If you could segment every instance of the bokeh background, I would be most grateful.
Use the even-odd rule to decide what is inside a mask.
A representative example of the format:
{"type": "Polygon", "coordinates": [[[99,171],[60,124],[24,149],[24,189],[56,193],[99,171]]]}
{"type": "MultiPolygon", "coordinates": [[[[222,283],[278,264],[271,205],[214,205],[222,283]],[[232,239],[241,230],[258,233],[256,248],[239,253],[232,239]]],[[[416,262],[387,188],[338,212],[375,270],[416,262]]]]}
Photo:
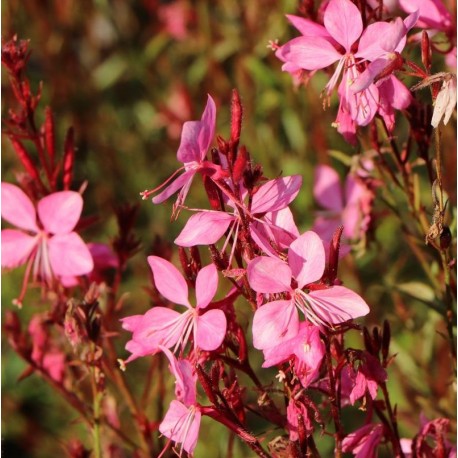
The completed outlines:
{"type": "MultiPolygon", "coordinates": [[[[330,107],[323,111],[320,93],[328,78],[323,72],[314,76],[306,87],[296,88],[267,44],[277,38],[282,43],[296,34],[283,15],[298,12],[298,2],[291,0],[194,0],[161,1],[149,0],[10,0],[2,3],[2,38],[30,39],[32,54],[27,71],[34,88],[43,81],[42,111],[47,104],[53,108],[58,132],[58,145],[62,145],[67,127],[75,126],[77,150],[75,189],[86,179],[85,214],[98,216],[99,220],[83,234],[87,240],[108,242],[117,231],[112,209],[124,203],[141,202],[137,227],[143,250],[132,259],[121,291],[128,293],[122,316],[146,312],[150,303],[142,288],[148,286],[149,274],[145,259],[158,237],[170,244],[183,226],[183,216],[174,225],[169,223],[171,204],[156,206],[140,200],[138,192],[157,186],[177,168],[176,155],[183,121],[199,118],[209,93],[218,104],[217,133],[227,138],[229,130],[231,90],[237,87],[244,107],[242,139],[255,161],[262,164],[267,177],[300,173],[304,178],[304,187],[293,205],[297,223],[302,230],[311,228],[316,208],[312,196],[314,166],[319,162],[335,166],[344,176],[353,155],[371,147],[365,144],[359,151],[346,144],[331,125],[336,113],[337,99],[333,97],[330,107]]],[[[374,222],[366,244],[343,262],[340,274],[347,284],[358,290],[372,307],[366,323],[371,326],[390,319],[393,331],[392,352],[398,354],[390,372],[390,388],[399,413],[402,435],[410,437],[418,430],[420,413],[431,419],[439,416],[454,418],[455,403],[450,375],[451,365],[441,317],[428,306],[431,296],[423,273],[399,236],[399,222],[381,205],[376,205],[374,222]]],[[[2,450],[6,457],[40,457],[61,456],[68,439],[79,437],[90,447],[84,427],[78,423],[76,414],[55,397],[43,381],[34,375],[18,382],[25,365],[2,340],[2,450]]],[[[195,456],[226,456],[228,434],[206,419],[195,456]]],[[[446,185],[452,207],[456,208],[456,136],[453,124],[444,130],[446,185]]],[[[2,289],[3,309],[10,308],[19,286],[22,272],[4,274],[2,289]]],[[[19,166],[6,139],[2,139],[2,180],[12,181],[19,166]]],[[[11,100],[6,74],[2,73],[3,113],[11,100]]],[[[144,377],[146,365],[138,361],[125,377],[144,377]]],[[[234,456],[250,456],[249,452],[235,441],[234,456]]],[[[422,186],[425,205],[431,205],[430,190],[425,181],[422,186]]],[[[25,307],[20,313],[25,323],[36,310],[25,307]]],[[[119,357],[126,357],[122,344],[128,336],[120,336],[119,357]]],[[[195,186],[193,199],[197,207],[201,192],[195,186]]],[[[253,423],[254,432],[262,434],[265,426],[253,423]]],[[[406,207],[401,195],[396,203],[402,212],[406,207]]],[[[359,420],[352,414],[347,428],[359,420]]],[[[399,136],[406,135],[407,126],[402,127],[399,136]]],[[[266,370],[265,381],[275,374],[266,370]]],[[[443,70],[443,63],[437,60],[437,70],[443,70]]]]}

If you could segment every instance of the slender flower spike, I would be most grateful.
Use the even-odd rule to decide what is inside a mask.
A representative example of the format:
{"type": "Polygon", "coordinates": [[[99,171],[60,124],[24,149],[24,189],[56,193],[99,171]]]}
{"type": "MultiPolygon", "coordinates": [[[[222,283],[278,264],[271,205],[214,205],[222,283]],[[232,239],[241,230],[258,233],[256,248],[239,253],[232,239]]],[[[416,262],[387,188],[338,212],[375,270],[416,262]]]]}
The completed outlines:
{"type": "Polygon", "coordinates": [[[286,299],[269,302],[260,307],[255,313],[253,323],[253,343],[255,348],[263,350],[295,337],[299,331],[299,322],[298,309],[303,313],[307,321],[315,325],[331,326],[355,318],[366,315],[369,311],[369,307],[361,297],[347,288],[340,286],[314,288],[311,284],[321,279],[325,268],[325,251],[322,241],[316,233],[309,231],[297,238],[290,246],[288,252],[288,263],[278,259],[262,256],[254,259],[247,265],[247,274],[250,285],[257,292],[267,294],[287,293],[286,299]]]}
{"type": "Polygon", "coordinates": [[[201,415],[196,399],[196,383],[197,375],[192,373],[192,367],[190,362],[183,359],[177,360],[171,352],[166,347],[161,347],[161,349],[170,361],[170,369],[176,380],[176,386],[175,391],[176,399],[172,401],[166,414],[159,427],[159,431],[165,436],[177,443],[181,444],[181,448],[179,454],[180,457],[184,449],[188,454],[192,454],[196,446],[200,427],[201,415]]]}
{"type": "Polygon", "coordinates": [[[186,281],[180,272],[169,262],[159,257],[149,255],[148,262],[153,272],[155,285],[159,292],[167,299],[172,302],[186,307],[186,311],[181,313],[165,307],[154,307],[143,315],[137,315],[121,319],[124,329],[133,332],[132,338],[126,345],[126,349],[132,353],[127,362],[131,361],[139,357],[154,354],[161,350],[161,346],[168,348],[174,347],[174,351],[180,347],[184,348],[192,332],[194,339],[194,346],[206,351],[216,350],[224,340],[227,324],[225,315],[222,310],[215,310],[203,311],[210,303],[216,293],[218,284],[218,277],[216,267],[212,264],[205,267],[199,271],[196,281],[196,308],[192,307],[188,300],[188,289],[186,281]]]}
{"type": "Polygon", "coordinates": [[[17,186],[3,182],[1,186],[2,200],[1,214],[4,219],[22,230],[10,229],[2,229],[2,267],[13,268],[27,263],[26,273],[23,288],[17,301],[19,305],[25,293],[27,281],[31,273],[36,281],[41,280],[48,288],[56,278],[74,277],[86,274],[93,270],[93,259],[87,246],[78,234],[73,231],[80,217],[83,205],[83,199],[79,193],[72,191],[56,192],[45,197],[38,202],[37,209],[25,193],[17,186]]]}
{"type": "Polygon", "coordinates": [[[167,185],[163,191],[152,199],[153,203],[158,204],[163,202],[179,190],[178,198],[174,206],[175,212],[184,202],[196,172],[200,172],[217,178],[222,172],[220,167],[210,162],[205,160],[207,152],[212,142],[214,136],[216,119],[216,107],[214,101],[209,94],[207,104],[200,121],[188,121],[184,123],[181,138],[181,142],[177,154],[177,159],[184,165],[179,169],[164,183],[159,188],[149,191],[145,191],[141,193],[143,200],[147,198],[157,190],[167,185]],[[178,177],[174,179],[175,175],[184,170],[184,172],[178,177]]]}

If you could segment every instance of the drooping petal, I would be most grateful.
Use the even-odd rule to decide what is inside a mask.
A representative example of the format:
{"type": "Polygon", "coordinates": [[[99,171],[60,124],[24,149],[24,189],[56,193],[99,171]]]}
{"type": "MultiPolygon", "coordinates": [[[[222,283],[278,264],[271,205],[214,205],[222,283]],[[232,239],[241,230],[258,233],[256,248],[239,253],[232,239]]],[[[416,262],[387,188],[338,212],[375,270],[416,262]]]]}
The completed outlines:
{"type": "Polygon", "coordinates": [[[9,229],[1,230],[1,267],[14,268],[25,263],[28,257],[38,242],[38,236],[31,236],[17,230],[9,229]]]}
{"type": "Polygon", "coordinates": [[[36,224],[36,214],[34,205],[29,198],[19,187],[2,181],[1,186],[1,199],[2,203],[1,208],[1,216],[8,222],[21,229],[30,230],[34,232],[38,232],[38,228],[36,224]]]}
{"type": "Polygon", "coordinates": [[[343,205],[342,187],[338,173],[332,168],[326,165],[318,165],[315,170],[315,177],[313,190],[314,198],[323,208],[339,212],[343,209],[343,205]]]}
{"type": "Polygon", "coordinates": [[[390,53],[395,51],[401,42],[405,37],[407,30],[403,20],[398,16],[394,21],[390,23],[390,27],[387,33],[382,36],[380,40],[380,45],[383,50],[390,53]]]}
{"type": "Polygon", "coordinates": [[[321,278],[324,272],[325,264],[325,251],[322,240],[314,231],[308,231],[292,242],[288,251],[288,262],[292,272],[293,277],[297,280],[299,289],[309,283],[313,283],[321,278]]]}
{"type": "Polygon", "coordinates": [[[149,256],[147,259],[150,266],[153,272],[155,286],[164,297],[174,303],[183,305],[190,307],[188,299],[188,287],[186,282],[182,275],[175,266],[166,260],[156,256],[149,256]]]}
{"type": "Polygon", "coordinates": [[[169,408],[163,420],[159,426],[159,430],[163,435],[177,443],[182,444],[183,449],[191,455],[196,447],[201,419],[201,414],[199,410],[193,406],[189,407],[189,408],[177,400],[173,400],[170,404],[169,408]]]}
{"type": "Polygon", "coordinates": [[[347,52],[350,52],[351,47],[360,36],[363,29],[361,14],[356,6],[350,0],[331,0],[328,5],[324,14],[324,24],[327,30],[334,39],[344,47],[347,52]]]}
{"type": "Polygon", "coordinates": [[[198,143],[200,150],[200,160],[203,161],[205,157],[206,153],[210,146],[214,136],[216,120],[216,108],[215,103],[212,97],[208,95],[207,103],[201,119],[201,126],[198,138],[198,143]]]}
{"type": "Polygon", "coordinates": [[[369,64],[367,68],[357,78],[351,85],[351,91],[355,93],[359,92],[368,88],[374,81],[374,79],[392,62],[388,59],[384,58],[378,58],[369,64]]]}
{"type": "Polygon", "coordinates": [[[310,37],[298,37],[288,42],[289,48],[284,54],[288,62],[290,62],[302,69],[309,70],[318,70],[326,67],[341,59],[342,56],[330,42],[324,38],[318,37],[314,38],[310,37]]]}
{"type": "Polygon", "coordinates": [[[222,310],[210,310],[197,317],[196,332],[196,340],[197,346],[206,351],[216,350],[220,346],[224,339],[226,332],[227,323],[225,315],[222,310]]]}
{"type": "Polygon", "coordinates": [[[37,209],[39,218],[47,232],[54,234],[66,234],[72,231],[75,227],[81,215],[83,204],[83,200],[80,194],[74,191],[61,191],[49,195],[45,197],[38,202],[37,209]]]}
{"type": "Polygon", "coordinates": [[[250,285],[255,291],[262,293],[278,293],[291,290],[291,280],[292,276],[290,267],[284,262],[278,259],[264,256],[260,256],[250,261],[247,267],[247,274],[250,285]]]}
{"type": "Polygon", "coordinates": [[[299,328],[299,319],[297,309],[292,301],[282,300],[267,303],[257,309],[254,315],[252,330],[253,336],[253,347],[263,350],[277,345],[284,341],[291,339],[297,335],[299,328]]]}
{"type": "Polygon", "coordinates": [[[299,175],[290,176],[271,180],[260,187],[256,193],[254,194],[251,209],[252,213],[256,214],[259,213],[271,212],[280,210],[288,206],[297,195],[302,184],[302,177],[299,175]]]}
{"type": "Polygon", "coordinates": [[[77,233],[72,232],[68,234],[58,234],[52,237],[48,240],[49,260],[54,274],[65,276],[75,276],[84,275],[92,271],[94,267],[93,259],[89,250],[85,243],[77,233]]]}
{"type": "Polygon", "coordinates": [[[190,169],[185,172],[177,178],[170,184],[159,194],[152,198],[152,202],[155,204],[160,204],[166,200],[180,189],[186,186],[189,187],[196,173],[196,169],[190,169]]]}
{"type": "Polygon", "coordinates": [[[217,270],[214,264],[210,264],[200,270],[197,276],[196,281],[196,295],[197,301],[196,308],[205,308],[211,301],[215,295],[217,290],[218,284],[218,275],[217,270]]]}
{"type": "Polygon", "coordinates": [[[312,291],[306,295],[311,299],[311,305],[315,313],[324,321],[332,325],[342,323],[348,320],[367,315],[369,312],[369,308],[365,301],[357,294],[345,287],[341,286],[334,286],[328,289],[312,291]]]}
{"type": "Polygon", "coordinates": [[[234,216],[228,213],[220,212],[207,211],[197,213],[191,216],[183,229],[179,235],[175,240],[175,244],[180,246],[189,247],[199,245],[208,245],[216,243],[221,238],[228,228],[231,222],[235,220],[234,216]]]}
{"type": "Polygon", "coordinates": [[[413,98],[409,90],[398,78],[393,75],[389,77],[380,82],[379,87],[380,98],[385,101],[394,108],[398,110],[403,110],[407,108],[412,102],[413,98]]]}
{"type": "Polygon", "coordinates": [[[187,407],[196,403],[196,383],[197,375],[193,371],[191,363],[185,359],[177,359],[170,350],[165,347],[161,346],[160,349],[167,357],[170,363],[170,369],[176,380],[175,389],[175,395],[177,400],[184,403],[187,407]]]}

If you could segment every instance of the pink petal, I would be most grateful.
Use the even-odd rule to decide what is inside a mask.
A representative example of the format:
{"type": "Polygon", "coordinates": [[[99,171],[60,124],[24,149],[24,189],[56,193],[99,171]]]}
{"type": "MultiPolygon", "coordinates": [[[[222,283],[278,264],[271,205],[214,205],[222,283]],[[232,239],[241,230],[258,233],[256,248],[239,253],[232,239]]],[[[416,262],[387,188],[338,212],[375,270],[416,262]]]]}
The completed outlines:
{"type": "Polygon", "coordinates": [[[407,108],[411,103],[413,99],[411,94],[409,90],[399,79],[392,75],[380,82],[378,86],[381,99],[383,99],[389,105],[394,108],[398,110],[403,110],[407,108]]]}
{"type": "Polygon", "coordinates": [[[314,38],[308,37],[297,37],[289,42],[289,52],[285,52],[287,61],[302,69],[309,70],[315,70],[324,68],[341,59],[342,56],[327,39],[319,37],[314,38]]]}
{"type": "Polygon", "coordinates": [[[197,245],[208,245],[216,243],[221,238],[228,228],[231,222],[235,220],[235,216],[222,212],[218,212],[209,211],[205,212],[200,212],[192,215],[179,235],[175,240],[175,244],[180,246],[189,247],[197,245]]]}
{"type": "Polygon", "coordinates": [[[26,262],[28,257],[38,242],[38,236],[30,236],[20,231],[9,229],[1,230],[1,267],[13,268],[23,264],[26,262]]]}
{"type": "Polygon", "coordinates": [[[190,454],[192,454],[196,446],[200,427],[201,417],[201,412],[193,407],[188,408],[180,402],[174,399],[171,403],[163,421],[159,426],[159,430],[163,435],[177,443],[183,444],[183,449],[190,454]]]}
{"type": "Polygon", "coordinates": [[[379,107],[379,92],[377,88],[373,83],[368,88],[355,94],[350,95],[348,102],[350,107],[351,118],[360,126],[366,126],[372,121],[379,107]]]}
{"type": "Polygon", "coordinates": [[[357,294],[345,287],[341,286],[334,286],[328,289],[312,291],[307,295],[311,300],[311,304],[313,309],[322,320],[330,324],[339,324],[351,319],[367,315],[369,312],[369,308],[365,301],[357,294]]]}
{"type": "Polygon", "coordinates": [[[183,333],[189,316],[188,312],[181,314],[171,309],[163,307],[154,307],[143,315],[137,315],[121,319],[123,328],[133,332],[132,339],[126,345],[127,350],[134,354],[128,359],[130,361],[141,356],[151,355],[159,352],[161,346],[169,348],[175,345],[183,333]]]}
{"type": "Polygon", "coordinates": [[[196,403],[196,383],[197,375],[193,371],[191,363],[185,359],[181,359],[177,360],[170,350],[163,346],[159,347],[169,360],[170,364],[170,370],[176,379],[175,390],[175,395],[177,400],[184,403],[187,407],[196,403]]]}
{"type": "Polygon", "coordinates": [[[368,88],[372,84],[374,80],[391,62],[389,59],[383,58],[379,58],[370,63],[363,73],[360,74],[350,87],[351,91],[355,93],[359,92],[368,88]]]}
{"type": "Polygon", "coordinates": [[[78,234],[72,232],[68,234],[58,234],[52,237],[48,240],[49,260],[54,274],[65,276],[77,276],[86,274],[92,271],[94,267],[93,259],[87,246],[78,234]]]}
{"type": "Polygon", "coordinates": [[[1,216],[8,222],[21,229],[30,230],[37,233],[39,230],[36,224],[36,212],[33,204],[29,198],[19,187],[2,181],[1,186],[1,216]]]}
{"type": "Polygon", "coordinates": [[[147,259],[150,266],[153,272],[155,285],[159,292],[167,299],[174,303],[184,305],[190,307],[188,299],[188,287],[186,281],[176,267],[166,260],[156,256],[149,256],[147,259]]]}
{"type": "Polygon", "coordinates": [[[196,340],[197,346],[206,351],[216,350],[222,343],[225,337],[227,324],[224,312],[220,310],[210,310],[197,317],[196,334],[196,340]]]}
{"type": "Polygon", "coordinates": [[[201,128],[201,121],[188,121],[183,124],[181,138],[181,142],[179,148],[177,152],[177,158],[180,162],[185,163],[200,162],[201,158],[201,153],[198,142],[198,139],[201,128]]]}
{"type": "Polygon", "coordinates": [[[216,120],[216,109],[215,102],[209,94],[208,96],[207,103],[201,119],[201,128],[199,134],[198,141],[200,149],[200,160],[204,160],[206,153],[210,146],[214,136],[216,120]]]}
{"type": "Polygon", "coordinates": [[[403,21],[399,16],[394,21],[389,24],[390,27],[387,33],[382,36],[380,40],[380,45],[383,50],[389,53],[394,52],[406,35],[407,31],[406,27],[403,21]]]}
{"type": "Polygon", "coordinates": [[[291,280],[292,276],[290,267],[284,262],[278,259],[264,256],[260,256],[250,261],[247,267],[247,274],[250,285],[255,291],[262,293],[278,293],[291,290],[291,280]]]}
{"type": "Polygon", "coordinates": [[[152,201],[155,205],[163,202],[180,189],[187,186],[189,188],[192,181],[196,172],[196,169],[190,169],[185,172],[177,178],[170,184],[159,194],[152,198],[152,201]]]}
{"type": "Polygon", "coordinates": [[[323,274],[325,267],[325,252],[322,240],[314,231],[308,231],[292,242],[288,251],[288,262],[292,272],[293,277],[297,280],[299,289],[305,285],[320,280],[323,274]]]}
{"type": "Polygon", "coordinates": [[[302,184],[302,177],[299,175],[296,175],[272,180],[262,185],[254,195],[251,208],[253,214],[277,211],[288,206],[297,195],[302,184]]]}
{"type": "Polygon", "coordinates": [[[217,270],[214,264],[210,264],[200,270],[197,276],[196,281],[196,293],[197,303],[196,308],[205,308],[211,301],[215,295],[217,290],[218,284],[218,275],[217,270]]]}
{"type": "Polygon", "coordinates": [[[298,16],[292,15],[287,14],[286,16],[289,21],[303,36],[316,37],[323,37],[327,39],[333,39],[329,33],[326,28],[319,24],[311,20],[303,18],[298,16]]]}
{"type": "Polygon", "coordinates": [[[37,207],[39,217],[46,231],[53,234],[66,234],[72,231],[75,227],[80,217],[83,206],[83,199],[79,193],[72,191],[61,191],[49,195],[40,200],[37,207]]]}
{"type": "Polygon", "coordinates": [[[339,212],[343,209],[343,205],[342,187],[338,173],[332,168],[326,165],[318,165],[315,170],[315,178],[313,190],[314,198],[323,208],[339,212]]]}
{"type": "Polygon", "coordinates": [[[324,25],[333,38],[344,47],[347,52],[350,52],[352,46],[360,36],[363,29],[363,25],[361,15],[357,7],[350,0],[331,0],[328,5],[324,14],[324,25]]]}
{"type": "Polygon", "coordinates": [[[253,346],[258,349],[262,350],[276,346],[282,342],[291,339],[296,336],[299,330],[299,320],[298,313],[294,304],[292,301],[280,300],[267,303],[257,309],[254,315],[252,330],[253,336],[253,346]]]}
{"type": "Polygon", "coordinates": [[[376,22],[367,26],[367,27],[362,34],[359,42],[358,51],[355,56],[366,60],[373,61],[381,57],[386,55],[386,51],[382,48],[381,43],[382,37],[386,36],[390,29],[390,23],[386,22],[376,22]]]}

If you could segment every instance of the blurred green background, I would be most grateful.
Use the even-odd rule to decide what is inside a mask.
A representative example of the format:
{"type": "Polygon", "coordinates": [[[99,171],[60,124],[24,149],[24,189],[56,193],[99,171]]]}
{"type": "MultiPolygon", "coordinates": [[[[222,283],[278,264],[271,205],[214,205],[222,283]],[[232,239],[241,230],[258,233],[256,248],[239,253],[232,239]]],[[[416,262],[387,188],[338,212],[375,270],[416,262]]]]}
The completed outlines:
{"type": "MultiPolygon", "coordinates": [[[[18,34],[19,39],[29,39],[32,53],[27,72],[35,90],[43,80],[43,94],[39,116],[46,105],[53,107],[61,148],[67,127],[74,126],[78,151],[74,180],[75,189],[86,179],[85,214],[100,216],[100,222],[84,232],[85,240],[108,242],[117,232],[112,209],[125,202],[141,202],[137,231],[143,242],[143,251],[132,259],[121,291],[130,293],[121,316],[144,313],[150,304],[142,288],[148,285],[149,272],[145,259],[157,235],[171,243],[182,228],[185,214],[174,224],[168,223],[172,203],[156,206],[139,200],[139,192],[160,185],[177,167],[176,154],[183,121],[200,118],[208,94],[212,95],[218,105],[217,133],[228,138],[231,90],[237,87],[244,107],[242,139],[255,161],[262,164],[267,177],[300,173],[304,178],[304,187],[293,205],[297,223],[303,231],[312,225],[315,207],[312,197],[313,171],[316,163],[332,163],[343,175],[347,169],[329,156],[328,150],[338,150],[349,156],[358,152],[344,142],[331,125],[336,113],[337,98],[325,112],[319,95],[327,80],[325,73],[316,74],[307,87],[294,88],[290,75],[281,71],[281,64],[267,45],[270,40],[279,39],[281,43],[296,35],[283,15],[298,12],[295,0],[210,1],[97,0],[11,0],[2,3],[3,40],[18,34]]],[[[399,223],[379,204],[368,248],[357,257],[348,257],[341,266],[340,275],[348,285],[360,291],[372,308],[366,324],[380,324],[386,317],[392,324],[394,340],[391,352],[399,354],[389,374],[393,400],[398,406],[402,434],[411,437],[417,430],[421,411],[428,417],[453,417],[455,406],[447,344],[440,333],[444,331],[440,316],[426,306],[432,292],[420,284],[426,278],[399,235],[399,223]]],[[[77,422],[77,415],[55,397],[45,383],[35,375],[16,383],[25,366],[2,340],[3,451],[7,457],[40,457],[61,456],[64,442],[78,436],[90,448],[85,428],[77,422]]],[[[228,433],[205,418],[196,456],[226,456],[228,433]]],[[[453,126],[445,131],[447,186],[454,208],[456,201],[456,177],[455,136],[453,126]]],[[[23,271],[16,271],[3,276],[3,309],[12,308],[11,300],[17,293],[23,271]]],[[[3,180],[12,181],[19,167],[7,141],[3,139],[3,180]]],[[[12,101],[6,75],[2,73],[3,113],[12,101]]],[[[142,361],[128,368],[127,377],[144,376],[142,361]]],[[[234,456],[250,456],[250,452],[235,441],[234,456]]],[[[196,207],[203,197],[195,185],[190,199],[196,207]]],[[[25,323],[34,311],[25,306],[20,314],[25,323]]],[[[425,205],[430,205],[430,190],[422,182],[425,205]]],[[[262,435],[264,426],[251,422],[254,432],[262,435]]],[[[348,429],[359,421],[351,410],[348,429]]],[[[265,371],[266,382],[274,376],[274,371],[265,371]]],[[[405,204],[400,196],[398,204],[401,210],[405,204]]],[[[120,357],[127,356],[119,344],[120,357]]],[[[356,335],[354,346],[362,345],[356,335]]]]}

